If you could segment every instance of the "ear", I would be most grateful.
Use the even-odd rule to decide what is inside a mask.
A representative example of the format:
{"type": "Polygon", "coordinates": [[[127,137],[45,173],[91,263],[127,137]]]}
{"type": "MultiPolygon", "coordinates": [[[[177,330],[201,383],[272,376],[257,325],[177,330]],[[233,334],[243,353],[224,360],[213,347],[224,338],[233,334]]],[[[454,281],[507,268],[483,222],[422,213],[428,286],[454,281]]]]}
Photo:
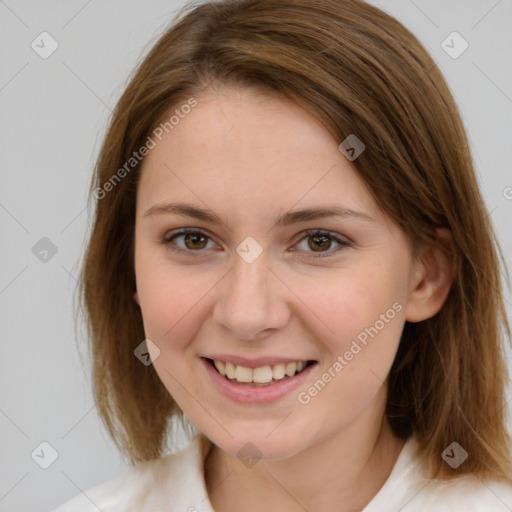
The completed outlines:
{"type": "Polygon", "coordinates": [[[432,317],[440,311],[449,293],[456,274],[455,248],[451,231],[440,227],[437,231],[438,237],[438,242],[427,247],[415,263],[409,296],[406,309],[406,320],[410,322],[418,322],[432,317]]]}
{"type": "Polygon", "coordinates": [[[140,303],[138,293],[136,290],[133,295],[133,298],[136,303],[140,306],[140,303]]]}

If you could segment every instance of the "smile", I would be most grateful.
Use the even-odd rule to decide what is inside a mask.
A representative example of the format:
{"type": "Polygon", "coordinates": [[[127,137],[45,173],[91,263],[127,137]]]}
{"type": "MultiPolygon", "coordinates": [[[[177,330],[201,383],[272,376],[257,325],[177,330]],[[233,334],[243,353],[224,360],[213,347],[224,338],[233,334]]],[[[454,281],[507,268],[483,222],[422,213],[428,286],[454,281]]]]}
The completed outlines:
{"type": "MultiPolygon", "coordinates": [[[[213,389],[233,402],[246,405],[267,404],[274,403],[283,398],[290,396],[293,401],[293,392],[303,386],[318,365],[318,361],[310,360],[288,360],[272,357],[266,357],[252,360],[234,356],[224,358],[219,354],[215,356],[212,353],[211,357],[200,357],[201,365],[204,369],[213,389]]],[[[206,389],[211,389],[208,385],[206,389]]]]}
{"type": "Polygon", "coordinates": [[[208,361],[217,371],[222,376],[231,381],[245,384],[268,385],[293,377],[301,372],[307,367],[313,364],[315,361],[300,361],[260,366],[261,367],[251,368],[216,359],[208,359],[208,361]]]}

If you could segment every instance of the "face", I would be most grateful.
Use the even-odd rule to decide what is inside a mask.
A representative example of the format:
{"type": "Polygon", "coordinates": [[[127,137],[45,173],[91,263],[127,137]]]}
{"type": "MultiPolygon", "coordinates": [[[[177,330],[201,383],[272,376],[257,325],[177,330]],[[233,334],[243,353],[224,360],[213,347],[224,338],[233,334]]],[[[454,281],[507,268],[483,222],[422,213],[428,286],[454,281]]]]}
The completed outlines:
{"type": "Polygon", "coordinates": [[[196,96],[197,104],[149,153],[143,165],[137,198],[135,246],[136,298],[141,310],[155,370],[173,398],[197,428],[225,451],[234,455],[249,441],[258,448],[261,458],[285,458],[346,432],[353,425],[363,428],[382,417],[385,400],[385,380],[395,356],[407,312],[407,302],[415,278],[410,249],[403,233],[380,210],[328,131],[314,117],[289,100],[261,96],[248,90],[223,89],[196,96]],[[296,212],[338,208],[337,215],[296,212]]]}

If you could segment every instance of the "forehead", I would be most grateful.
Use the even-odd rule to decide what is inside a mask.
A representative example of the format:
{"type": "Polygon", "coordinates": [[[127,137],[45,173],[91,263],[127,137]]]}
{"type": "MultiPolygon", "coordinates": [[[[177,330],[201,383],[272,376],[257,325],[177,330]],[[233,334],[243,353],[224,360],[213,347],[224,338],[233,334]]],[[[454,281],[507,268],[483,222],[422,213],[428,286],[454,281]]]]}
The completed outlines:
{"type": "Polygon", "coordinates": [[[341,203],[346,208],[365,209],[369,215],[378,215],[378,209],[349,162],[339,151],[337,142],[319,120],[289,99],[246,89],[223,88],[219,90],[212,90],[194,97],[198,104],[179,119],[179,123],[166,133],[145,158],[139,188],[139,201],[145,208],[169,199],[191,199],[208,204],[211,209],[224,209],[228,206],[253,213],[290,207],[299,202],[301,206],[341,203]]]}

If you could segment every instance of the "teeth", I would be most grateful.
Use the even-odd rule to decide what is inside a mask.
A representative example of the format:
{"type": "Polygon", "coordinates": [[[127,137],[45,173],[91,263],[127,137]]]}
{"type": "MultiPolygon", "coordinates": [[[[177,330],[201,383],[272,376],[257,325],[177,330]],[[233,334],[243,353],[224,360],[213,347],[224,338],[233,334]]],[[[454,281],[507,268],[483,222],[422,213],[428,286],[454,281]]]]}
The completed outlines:
{"type": "Polygon", "coordinates": [[[262,367],[256,368],[252,370],[252,380],[257,383],[267,383],[271,381],[273,377],[273,373],[270,366],[266,366],[262,367]]]}
{"type": "Polygon", "coordinates": [[[291,376],[295,375],[297,368],[297,363],[293,362],[291,363],[287,363],[285,367],[285,372],[287,376],[291,377],[291,376]]]}
{"type": "Polygon", "coordinates": [[[285,364],[277,364],[272,366],[272,374],[274,379],[276,380],[280,380],[284,377],[286,373],[285,368],[285,364]]]}
{"type": "Polygon", "coordinates": [[[214,360],[214,365],[221,375],[226,375],[226,366],[224,363],[224,362],[216,360],[215,362],[214,360]]]}
{"type": "Polygon", "coordinates": [[[235,373],[236,375],[235,369],[235,365],[231,364],[233,363],[226,362],[225,366],[226,376],[230,379],[235,379],[235,373]]]}
{"type": "Polygon", "coordinates": [[[218,360],[214,360],[214,366],[220,374],[231,380],[235,380],[242,383],[256,383],[265,384],[269,383],[273,380],[281,380],[286,377],[291,377],[300,372],[304,369],[307,363],[303,361],[288,363],[281,363],[273,365],[268,365],[252,369],[247,367],[232,364],[232,363],[218,360]]]}
{"type": "Polygon", "coordinates": [[[235,379],[239,382],[248,383],[253,381],[253,373],[251,369],[246,367],[236,365],[236,369],[235,374],[235,379]]]}

